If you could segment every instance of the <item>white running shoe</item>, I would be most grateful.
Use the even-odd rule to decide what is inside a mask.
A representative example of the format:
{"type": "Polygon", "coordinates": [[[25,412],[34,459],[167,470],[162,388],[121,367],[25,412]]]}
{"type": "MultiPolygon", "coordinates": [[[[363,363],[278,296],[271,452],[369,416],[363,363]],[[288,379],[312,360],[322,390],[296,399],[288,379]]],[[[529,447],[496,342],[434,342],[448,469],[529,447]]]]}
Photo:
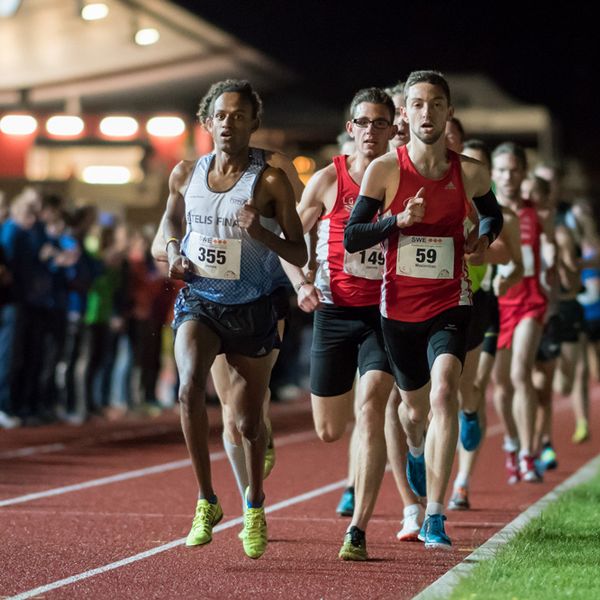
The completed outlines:
{"type": "Polygon", "coordinates": [[[21,421],[18,417],[14,417],[0,410],[0,428],[9,429],[17,428],[21,425],[21,421]]]}
{"type": "Polygon", "coordinates": [[[418,537],[423,521],[423,509],[420,505],[417,512],[412,512],[408,515],[405,515],[402,521],[402,529],[396,534],[397,540],[406,542],[415,541],[419,541],[418,537]]]}

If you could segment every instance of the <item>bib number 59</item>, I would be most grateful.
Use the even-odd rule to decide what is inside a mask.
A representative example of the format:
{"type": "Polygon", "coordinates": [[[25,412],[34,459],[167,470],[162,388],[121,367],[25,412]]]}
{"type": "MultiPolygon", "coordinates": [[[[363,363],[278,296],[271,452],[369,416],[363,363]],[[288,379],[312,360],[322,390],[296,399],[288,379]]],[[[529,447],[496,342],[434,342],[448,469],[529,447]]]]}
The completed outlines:
{"type": "Polygon", "coordinates": [[[427,249],[423,248],[416,248],[416,262],[422,264],[426,262],[432,264],[436,262],[437,257],[437,253],[435,249],[431,248],[427,249]]]}

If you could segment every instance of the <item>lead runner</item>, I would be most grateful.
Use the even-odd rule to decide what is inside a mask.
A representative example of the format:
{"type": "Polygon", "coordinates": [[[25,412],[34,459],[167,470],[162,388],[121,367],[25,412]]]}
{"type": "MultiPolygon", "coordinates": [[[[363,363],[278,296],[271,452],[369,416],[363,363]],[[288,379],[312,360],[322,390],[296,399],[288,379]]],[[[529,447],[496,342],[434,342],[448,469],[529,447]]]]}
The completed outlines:
{"type": "Polygon", "coordinates": [[[175,306],[175,357],[180,378],[179,396],[182,428],[199,487],[196,513],[186,543],[189,547],[211,542],[213,526],[221,520],[223,513],[212,485],[208,445],[208,422],[205,401],[205,385],[208,373],[216,356],[224,352],[230,369],[231,384],[230,397],[232,411],[246,451],[249,485],[245,494],[243,547],[250,558],[259,558],[267,547],[267,530],[264,507],[263,474],[266,434],[262,408],[273,362],[270,355],[277,341],[276,316],[270,297],[279,256],[298,266],[305,265],[307,254],[300,222],[296,212],[293,189],[283,171],[266,165],[264,151],[249,147],[250,136],[259,127],[261,100],[247,81],[227,80],[213,85],[207,94],[211,99],[206,126],[213,138],[214,152],[192,162],[184,161],[176,166],[171,174],[164,228],[171,277],[187,280],[187,286],[180,291],[175,306]],[[187,223],[185,237],[181,228],[184,217],[187,223]]]}

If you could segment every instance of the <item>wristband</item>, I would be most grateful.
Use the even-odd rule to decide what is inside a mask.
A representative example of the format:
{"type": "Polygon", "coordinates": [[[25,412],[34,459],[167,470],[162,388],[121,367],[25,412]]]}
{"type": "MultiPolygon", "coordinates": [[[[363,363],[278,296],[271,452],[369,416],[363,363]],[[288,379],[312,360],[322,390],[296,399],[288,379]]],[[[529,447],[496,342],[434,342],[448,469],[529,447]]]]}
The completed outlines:
{"type": "Polygon", "coordinates": [[[294,287],[296,291],[296,293],[298,293],[301,287],[309,283],[308,281],[304,280],[302,280],[302,281],[296,284],[294,284],[294,287]]]}
{"type": "Polygon", "coordinates": [[[168,247],[170,243],[175,242],[178,244],[180,244],[180,243],[179,239],[175,237],[172,237],[168,239],[165,246],[165,250],[168,251],[168,247]]]}

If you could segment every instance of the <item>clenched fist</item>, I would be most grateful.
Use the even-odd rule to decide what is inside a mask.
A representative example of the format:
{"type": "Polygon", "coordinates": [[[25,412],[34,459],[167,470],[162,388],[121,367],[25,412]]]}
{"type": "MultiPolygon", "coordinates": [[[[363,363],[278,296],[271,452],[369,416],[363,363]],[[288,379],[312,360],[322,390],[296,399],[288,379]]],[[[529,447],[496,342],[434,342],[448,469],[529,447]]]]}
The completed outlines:
{"type": "Polygon", "coordinates": [[[405,207],[404,211],[398,214],[396,218],[396,223],[399,228],[404,228],[423,221],[426,205],[424,196],[425,190],[422,186],[414,197],[409,197],[405,202],[405,207]]]}

